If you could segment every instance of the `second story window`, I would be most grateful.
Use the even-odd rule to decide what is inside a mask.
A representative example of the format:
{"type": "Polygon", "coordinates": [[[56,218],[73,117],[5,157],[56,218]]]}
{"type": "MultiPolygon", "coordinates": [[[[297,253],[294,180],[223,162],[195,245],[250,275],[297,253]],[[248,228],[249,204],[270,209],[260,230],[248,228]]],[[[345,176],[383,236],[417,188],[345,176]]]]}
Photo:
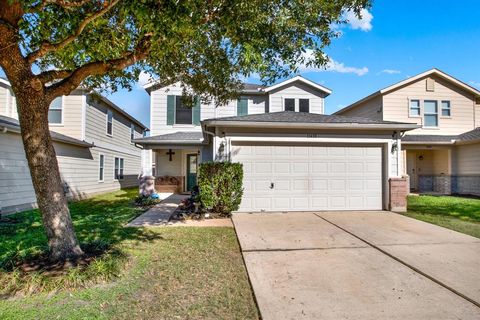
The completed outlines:
{"type": "Polygon", "coordinates": [[[451,116],[451,108],[450,101],[443,101],[441,102],[442,110],[441,108],[442,116],[449,117],[451,116]]]}
{"type": "Polygon", "coordinates": [[[57,97],[51,102],[48,113],[48,120],[50,124],[62,124],[63,114],[62,97],[57,97]]]}
{"type": "Polygon", "coordinates": [[[418,100],[410,100],[410,104],[409,113],[410,116],[420,116],[421,112],[420,111],[420,101],[418,100]]]}
{"type": "Polygon", "coordinates": [[[244,97],[242,97],[237,100],[237,116],[241,116],[249,114],[248,113],[248,99],[244,97]]]}
{"type": "Polygon", "coordinates": [[[304,112],[308,113],[309,111],[309,99],[299,99],[299,112],[304,112]]]}
{"type": "Polygon", "coordinates": [[[200,125],[200,116],[201,108],[200,99],[196,98],[195,99],[193,107],[188,107],[184,106],[182,100],[182,96],[168,95],[167,98],[167,108],[166,113],[167,117],[167,125],[200,125]]]}
{"type": "Polygon", "coordinates": [[[131,124],[130,130],[130,134],[131,140],[135,139],[135,125],[133,124],[131,124]]]}
{"type": "Polygon", "coordinates": [[[295,99],[291,98],[288,98],[284,99],[284,111],[295,111],[295,99]]]}
{"type": "Polygon", "coordinates": [[[438,110],[437,101],[431,100],[425,100],[424,103],[424,127],[438,127],[438,110]]]}
{"type": "Polygon", "coordinates": [[[113,112],[110,110],[108,110],[107,113],[107,118],[106,131],[107,135],[112,135],[113,131],[113,112]]]}

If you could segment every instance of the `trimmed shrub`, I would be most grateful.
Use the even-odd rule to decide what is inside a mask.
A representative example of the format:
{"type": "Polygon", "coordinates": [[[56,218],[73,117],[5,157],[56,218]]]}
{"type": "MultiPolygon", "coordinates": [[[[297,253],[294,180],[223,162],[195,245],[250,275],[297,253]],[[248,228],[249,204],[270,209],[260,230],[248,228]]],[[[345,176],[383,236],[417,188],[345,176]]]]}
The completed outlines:
{"type": "Polygon", "coordinates": [[[221,162],[208,162],[200,164],[197,180],[200,192],[199,197],[203,206],[212,212],[219,213],[223,215],[230,215],[231,212],[238,210],[242,198],[243,192],[242,184],[243,182],[243,167],[241,163],[221,162]]]}

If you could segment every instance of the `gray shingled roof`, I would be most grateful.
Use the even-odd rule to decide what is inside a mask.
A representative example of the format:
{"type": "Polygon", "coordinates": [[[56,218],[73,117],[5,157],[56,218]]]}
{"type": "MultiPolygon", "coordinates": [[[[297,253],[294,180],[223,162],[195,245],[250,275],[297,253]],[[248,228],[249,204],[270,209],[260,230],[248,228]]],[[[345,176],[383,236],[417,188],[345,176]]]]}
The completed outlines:
{"type": "MultiPolygon", "coordinates": [[[[92,147],[93,145],[84,141],[79,140],[53,131],[50,131],[51,136],[54,141],[86,147],[92,147]]],[[[8,117],[1,115],[0,116],[0,127],[6,127],[6,128],[16,132],[20,132],[20,126],[19,121],[13,118],[8,117]]]]}
{"type": "Polygon", "coordinates": [[[350,117],[334,115],[328,115],[311,113],[288,111],[283,111],[281,112],[254,114],[239,116],[217,118],[205,120],[206,122],[215,120],[216,121],[230,121],[261,122],[308,123],[341,123],[345,124],[349,123],[364,124],[412,124],[410,123],[404,123],[398,122],[377,120],[368,118],[358,117],[350,117]]]}
{"type": "Polygon", "coordinates": [[[203,136],[202,132],[177,132],[173,133],[140,138],[132,140],[137,143],[158,144],[184,143],[185,144],[201,144],[203,140],[203,136]]]}
{"type": "Polygon", "coordinates": [[[266,87],[266,86],[258,84],[244,83],[242,87],[242,92],[247,92],[251,93],[260,92],[259,89],[262,89],[266,87]]]}
{"type": "Polygon", "coordinates": [[[444,142],[446,143],[455,141],[456,142],[466,142],[471,141],[480,140],[480,128],[477,128],[470,131],[463,133],[459,135],[405,135],[402,139],[403,142],[411,142],[440,143],[444,142]]]}

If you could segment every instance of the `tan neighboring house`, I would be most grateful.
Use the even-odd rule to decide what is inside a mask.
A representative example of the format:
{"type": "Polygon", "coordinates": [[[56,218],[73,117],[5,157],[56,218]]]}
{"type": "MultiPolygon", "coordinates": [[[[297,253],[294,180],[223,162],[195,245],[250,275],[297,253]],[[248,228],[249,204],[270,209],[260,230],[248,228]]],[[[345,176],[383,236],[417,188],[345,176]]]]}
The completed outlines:
{"type": "MultiPolygon", "coordinates": [[[[83,90],[76,90],[72,94],[55,99],[50,106],[49,115],[51,135],[53,139],[65,192],[70,199],[81,198],[138,184],[138,176],[141,170],[142,149],[131,140],[142,137],[147,127],[101,95],[83,90]]],[[[21,139],[15,99],[8,81],[0,77],[0,213],[10,213],[36,207],[36,199],[21,139]]]]}
{"type": "Polygon", "coordinates": [[[402,171],[410,177],[410,187],[411,191],[447,194],[463,194],[480,195],[480,91],[449,75],[437,69],[432,69],[380,90],[336,112],[336,115],[363,117],[380,120],[406,122],[418,124],[419,128],[405,133],[401,140],[402,148],[402,171]]]}

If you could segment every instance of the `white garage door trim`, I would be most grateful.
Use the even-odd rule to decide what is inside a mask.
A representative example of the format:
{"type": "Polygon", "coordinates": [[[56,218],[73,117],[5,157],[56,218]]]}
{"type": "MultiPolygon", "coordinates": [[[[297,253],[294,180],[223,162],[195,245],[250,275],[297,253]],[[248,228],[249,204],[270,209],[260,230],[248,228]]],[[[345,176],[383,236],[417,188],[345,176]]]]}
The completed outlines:
{"type": "Polygon", "coordinates": [[[292,144],[232,141],[231,149],[232,161],[244,163],[244,194],[239,211],[247,212],[270,211],[304,211],[327,210],[382,210],[383,202],[384,148],[381,144],[370,145],[366,144],[316,144],[298,143],[292,144]]]}

